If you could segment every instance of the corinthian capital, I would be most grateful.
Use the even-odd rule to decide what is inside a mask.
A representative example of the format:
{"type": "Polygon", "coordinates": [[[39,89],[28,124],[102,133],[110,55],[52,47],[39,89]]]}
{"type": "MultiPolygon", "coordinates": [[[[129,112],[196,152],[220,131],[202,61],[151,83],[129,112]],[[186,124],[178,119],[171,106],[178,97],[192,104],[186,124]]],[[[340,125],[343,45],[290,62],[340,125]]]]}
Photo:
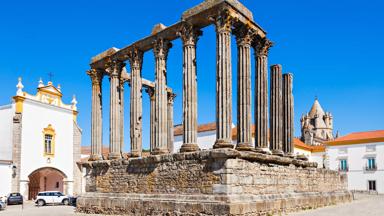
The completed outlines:
{"type": "Polygon", "coordinates": [[[141,70],[142,66],[143,58],[143,52],[135,47],[133,47],[128,53],[128,59],[130,63],[132,69],[137,69],[141,70]]]}
{"type": "Polygon", "coordinates": [[[237,27],[233,32],[236,37],[236,40],[238,45],[245,45],[250,46],[252,42],[254,37],[256,34],[256,32],[247,26],[245,25],[241,25],[237,27]]]}
{"type": "Polygon", "coordinates": [[[179,34],[183,42],[183,45],[186,46],[192,46],[196,45],[197,41],[198,41],[198,37],[202,35],[202,31],[193,27],[194,26],[187,22],[184,22],[179,32],[179,34]]]}
{"type": "Polygon", "coordinates": [[[170,48],[172,47],[172,43],[169,41],[162,39],[164,38],[159,38],[154,42],[154,46],[153,50],[156,58],[162,58],[167,59],[168,53],[170,48]]]}
{"type": "Polygon", "coordinates": [[[95,85],[100,84],[103,77],[103,71],[100,71],[102,70],[91,68],[93,69],[88,70],[87,73],[90,77],[93,85],[94,83],[95,85]]]}
{"type": "Polygon", "coordinates": [[[231,32],[231,28],[234,21],[234,19],[233,17],[228,10],[223,10],[218,16],[214,18],[215,26],[216,26],[216,30],[219,34],[220,33],[224,32],[229,33],[231,32]]]}
{"type": "Polygon", "coordinates": [[[262,39],[257,39],[254,41],[254,45],[256,52],[257,55],[260,56],[268,56],[269,49],[273,46],[273,42],[267,39],[268,38],[264,38],[262,39]]]}
{"type": "Polygon", "coordinates": [[[105,66],[106,70],[109,74],[112,77],[116,77],[121,76],[122,71],[125,66],[125,63],[122,61],[115,59],[110,59],[106,62],[105,66]]]}
{"type": "Polygon", "coordinates": [[[176,94],[172,93],[169,92],[168,95],[168,104],[173,104],[174,102],[175,97],[176,99],[176,94]]]}

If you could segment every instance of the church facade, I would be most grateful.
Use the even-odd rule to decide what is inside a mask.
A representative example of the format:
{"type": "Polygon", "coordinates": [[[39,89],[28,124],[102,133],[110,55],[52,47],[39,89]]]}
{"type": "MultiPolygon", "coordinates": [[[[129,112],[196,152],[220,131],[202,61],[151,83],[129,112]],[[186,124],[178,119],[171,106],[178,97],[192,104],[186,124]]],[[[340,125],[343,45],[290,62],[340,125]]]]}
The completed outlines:
{"type": "Polygon", "coordinates": [[[81,191],[81,171],[76,162],[80,160],[81,137],[82,132],[77,123],[77,117],[78,113],[76,105],[77,103],[75,96],[70,104],[65,104],[62,100],[63,95],[60,86],[55,87],[51,81],[45,85],[40,79],[37,90],[37,94],[33,95],[23,91],[24,87],[19,77],[16,95],[14,96],[11,104],[0,107],[0,135],[1,139],[0,146],[0,197],[12,192],[20,192],[24,197],[24,199],[34,199],[39,191],[47,191],[51,190],[60,191],[66,194],[79,194],[81,191]]]}

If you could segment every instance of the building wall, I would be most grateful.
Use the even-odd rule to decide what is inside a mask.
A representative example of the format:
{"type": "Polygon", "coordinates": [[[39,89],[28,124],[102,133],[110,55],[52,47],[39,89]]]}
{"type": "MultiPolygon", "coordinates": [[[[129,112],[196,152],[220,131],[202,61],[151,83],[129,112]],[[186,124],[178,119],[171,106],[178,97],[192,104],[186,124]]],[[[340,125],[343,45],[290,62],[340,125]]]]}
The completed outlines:
{"type": "Polygon", "coordinates": [[[12,131],[13,127],[12,126],[13,122],[12,121],[14,113],[14,109],[12,105],[7,105],[5,106],[1,106],[0,109],[0,160],[12,160],[12,135],[13,135],[12,131]]]}
{"type": "Polygon", "coordinates": [[[12,167],[11,163],[1,163],[0,161],[0,197],[8,195],[10,192],[11,194],[11,187],[12,171],[12,167]]]}
{"type": "MultiPolygon", "coordinates": [[[[216,140],[216,135],[215,131],[208,131],[206,132],[202,132],[198,133],[198,135],[197,142],[198,140],[199,147],[201,150],[212,149],[214,144],[216,140]]],[[[181,135],[177,136],[175,136],[174,143],[174,152],[179,152],[180,149],[182,144],[183,144],[183,136],[181,135]]]]}
{"type": "Polygon", "coordinates": [[[339,170],[339,161],[342,159],[347,159],[347,162],[349,170],[346,173],[348,177],[348,189],[351,190],[368,191],[368,180],[376,180],[376,188],[378,193],[384,194],[384,142],[380,143],[376,143],[358,144],[349,145],[329,146],[328,149],[329,164],[329,168],[333,170],[339,170]],[[365,167],[367,163],[367,157],[375,157],[376,159],[377,171],[366,171],[365,167]],[[372,146],[375,145],[375,151],[367,151],[367,146],[372,146]]]}
{"type": "MultiPolygon", "coordinates": [[[[37,169],[44,167],[54,167],[64,173],[67,178],[63,180],[68,182],[69,188],[73,188],[73,124],[73,111],[26,99],[23,105],[22,131],[21,164],[20,182],[24,182],[20,192],[24,194],[28,194],[27,181],[29,180],[28,176],[37,169]],[[50,123],[55,130],[55,143],[54,156],[50,158],[50,163],[48,163],[48,157],[44,155],[44,138],[43,129],[48,127],[50,123]]],[[[67,192],[72,193],[72,191],[67,192]]]]}

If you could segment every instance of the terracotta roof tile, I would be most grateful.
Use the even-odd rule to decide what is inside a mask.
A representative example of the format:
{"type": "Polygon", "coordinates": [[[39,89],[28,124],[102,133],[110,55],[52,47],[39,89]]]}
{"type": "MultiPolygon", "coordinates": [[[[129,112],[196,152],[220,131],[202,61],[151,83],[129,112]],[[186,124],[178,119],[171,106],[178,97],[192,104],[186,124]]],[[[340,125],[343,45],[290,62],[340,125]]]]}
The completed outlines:
{"type": "Polygon", "coordinates": [[[345,136],[343,136],[332,141],[327,142],[326,144],[329,145],[339,145],[358,144],[368,143],[379,142],[384,142],[384,130],[377,130],[375,131],[357,132],[351,133],[345,136]]]}

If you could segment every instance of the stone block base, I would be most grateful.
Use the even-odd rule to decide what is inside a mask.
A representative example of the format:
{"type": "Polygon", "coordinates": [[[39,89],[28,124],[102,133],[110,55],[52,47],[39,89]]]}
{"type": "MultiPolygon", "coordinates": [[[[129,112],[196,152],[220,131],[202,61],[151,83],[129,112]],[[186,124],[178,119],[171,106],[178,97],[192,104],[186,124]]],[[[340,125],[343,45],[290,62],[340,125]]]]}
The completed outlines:
{"type": "Polygon", "coordinates": [[[128,215],[265,215],[319,207],[352,200],[351,196],[347,189],[347,178],[335,171],[316,168],[317,164],[292,158],[251,152],[246,152],[229,149],[216,149],[214,150],[164,155],[154,155],[143,158],[122,159],[109,161],[99,161],[82,164],[87,167],[86,188],[87,192],[78,198],[77,211],[85,213],[117,214],[128,215]]]}
{"type": "Polygon", "coordinates": [[[330,192],[326,193],[306,193],[282,194],[250,196],[232,195],[228,196],[224,195],[175,195],[165,194],[161,195],[139,194],[129,194],[87,193],[78,199],[78,211],[83,213],[121,215],[217,215],[229,215],[233,216],[248,215],[263,215],[284,213],[307,209],[312,209],[344,202],[348,202],[352,199],[350,193],[346,192],[330,192]]]}

